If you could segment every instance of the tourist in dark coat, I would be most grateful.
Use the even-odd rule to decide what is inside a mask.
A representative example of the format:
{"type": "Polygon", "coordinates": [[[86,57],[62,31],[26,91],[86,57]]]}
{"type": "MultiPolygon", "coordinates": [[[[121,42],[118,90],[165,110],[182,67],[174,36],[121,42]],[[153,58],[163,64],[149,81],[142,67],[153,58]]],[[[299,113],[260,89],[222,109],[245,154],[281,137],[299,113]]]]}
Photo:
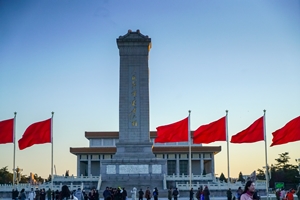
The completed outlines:
{"type": "Polygon", "coordinates": [[[210,192],[207,186],[206,185],[203,191],[204,200],[210,200],[210,196],[209,198],[210,195],[210,192]]]}
{"type": "Polygon", "coordinates": [[[169,188],[168,193],[168,200],[172,200],[172,188],[169,188]]]}
{"type": "Polygon", "coordinates": [[[177,200],[179,193],[177,188],[176,187],[172,194],[174,198],[174,200],[177,200]]]}
{"type": "Polygon", "coordinates": [[[19,195],[19,199],[22,200],[26,200],[26,198],[25,189],[23,188],[20,193],[19,195]]]}
{"type": "Polygon", "coordinates": [[[153,194],[154,200],[158,200],[158,194],[159,196],[158,190],[155,186],[154,192],[153,190],[153,194]]]}
{"type": "Polygon", "coordinates": [[[147,190],[145,192],[145,196],[146,200],[150,200],[151,199],[151,195],[149,187],[147,187],[147,190]]]}
{"type": "Polygon", "coordinates": [[[232,192],[230,187],[227,191],[227,198],[228,200],[232,200],[232,192]]]}
{"type": "Polygon", "coordinates": [[[142,189],[142,187],[138,193],[139,195],[139,200],[143,200],[144,193],[142,189]]]}
{"type": "Polygon", "coordinates": [[[191,188],[189,194],[190,194],[189,197],[190,195],[190,200],[193,200],[194,194],[193,188],[191,188]]]}

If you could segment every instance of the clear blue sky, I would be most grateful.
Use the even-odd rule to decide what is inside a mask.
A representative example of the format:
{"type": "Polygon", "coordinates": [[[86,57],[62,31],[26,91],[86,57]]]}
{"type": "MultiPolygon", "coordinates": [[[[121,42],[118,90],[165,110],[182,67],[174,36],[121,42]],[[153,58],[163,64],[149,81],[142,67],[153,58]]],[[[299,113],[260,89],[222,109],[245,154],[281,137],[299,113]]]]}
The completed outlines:
{"type": "MultiPolygon", "coordinates": [[[[152,38],[152,47],[149,58],[150,80],[150,127],[153,131],[158,126],[174,122],[186,117],[191,109],[191,125],[192,131],[199,126],[213,121],[225,115],[225,109],[229,110],[229,137],[244,129],[257,119],[263,115],[263,109],[267,109],[266,118],[267,141],[269,146],[272,139],[271,133],[285,125],[288,121],[300,115],[300,2],[296,0],[285,1],[279,0],[222,0],[177,1],[173,0],[133,1],[64,0],[60,1],[0,1],[0,120],[12,118],[14,111],[18,112],[17,119],[16,139],[20,139],[26,128],[31,124],[51,117],[51,112],[54,111],[54,163],[59,175],[70,169],[70,174],[76,174],[76,157],[69,152],[69,147],[88,147],[88,141],[84,136],[84,131],[118,131],[119,65],[119,58],[116,38],[127,33],[128,29],[138,30],[152,38]]],[[[253,144],[230,144],[231,175],[236,178],[241,170],[246,175],[264,166],[264,142],[258,142],[253,144]]],[[[24,174],[36,173],[46,178],[50,172],[51,144],[32,146],[22,151],[16,150],[16,165],[23,169],[24,174]]],[[[294,160],[300,157],[300,141],[279,146],[268,147],[268,160],[270,164],[274,163],[279,154],[286,151],[290,153],[291,163],[296,164],[294,160]]],[[[216,155],[216,173],[220,175],[223,172],[227,178],[226,155],[226,142],[215,142],[208,146],[222,145],[222,152],[216,155]]],[[[7,166],[12,169],[13,144],[0,145],[0,167],[7,166]]]]}

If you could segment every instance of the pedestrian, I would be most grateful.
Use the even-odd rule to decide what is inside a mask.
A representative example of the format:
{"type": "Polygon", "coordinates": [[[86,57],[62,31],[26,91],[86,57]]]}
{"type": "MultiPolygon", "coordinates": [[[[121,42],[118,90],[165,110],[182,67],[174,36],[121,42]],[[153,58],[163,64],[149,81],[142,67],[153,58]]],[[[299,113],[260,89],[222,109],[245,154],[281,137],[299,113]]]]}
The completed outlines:
{"type": "Polygon", "coordinates": [[[172,188],[170,187],[168,191],[168,200],[172,200],[172,188]]]}
{"type": "Polygon", "coordinates": [[[31,190],[28,194],[28,199],[30,200],[34,200],[36,196],[36,194],[33,189],[32,187],[31,190]]]}
{"type": "Polygon", "coordinates": [[[230,187],[227,191],[227,198],[228,200],[232,200],[232,192],[230,187]]]}
{"type": "Polygon", "coordinates": [[[18,199],[19,197],[19,200],[26,200],[26,198],[25,189],[23,188],[20,192],[18,199]]]}
{"type": "Polygon", "coordinates": [[[61,190],[60,197],[62,200],[66,200],[69,199],[71,194],[69,189],[67,185],[63,185],[61,190]]]}
{"type": "Polygon", "coordinates": [[[146,200],[150,200],[151,199],[151,195],[149,187],[147,187],[147,190],[145,192],[145,196],[146,200]]]}
{"type": "Polygon", "coordinates": [[[178,200],[177,199],[179,195],[178,189],[176,187],[175,190],[174,190],[172,195],[173,195],[174,200],[178,200]]]}
{"type": "Polygon", "coordinates": [[[158,194],[159,196],[158,191],[157,187],[156,186],[153,191],[153,194],[154,200],[158,200],[158,194]]]}
{"type": "Polygon", "coordinates": [[[249,180],[246,184],[243,192],[240,198],[242,200],[253,200],[253,196],[255,189],[255,183],[253,181],[249,180]]]}
{"type": "Polygon", "coordinates": [[[237,191],[236,196],[237,200],[240,200],[241,196],[243,192],[242,188],[240,186],[237,191]]]}
{"type": "Polygon", "coordinates": [[[210,200],[210,192],[207,185],[206,187],[205,185],[204,191],[203,189],[203,194],[204,200],[210,200]]]}
{"type": "Polygon", "coordinates": [[[293,193],[294,195],[293,189],[290,189],[287,194],[286,196],[287,200],[294,200],[293,193]]]}
{"type": "Polygon", "coordinates": [[[193,188],[191,188],[189,194],[190,200],[193,200],[194,194],[193,188]]]}
{"type": "Polygon", "coordinates": [[[139,196],[139,200],[143,200],[144,193],[141,187],[139,193],[138,191],[139,196]]]}
{"type": "Polygon", "coordinates": [[[110,190],[109,191],[109,187],[106,187],[105,191],[103,193],[104,200],[108,199],[107,198],[112,196],[112,194],[110,190]]]}
{"type": "Polygon", "coordinates": [[[123,200],[127,200],[127,192],[125,188],[126,187],[123,187],[123,191],[122,194],[123,200]]]}
{"type": "Polygon", "coordinates": [[[47,191],[47,200],[51,200],[51,192],[52,194],[50,187],[47,191]]]}

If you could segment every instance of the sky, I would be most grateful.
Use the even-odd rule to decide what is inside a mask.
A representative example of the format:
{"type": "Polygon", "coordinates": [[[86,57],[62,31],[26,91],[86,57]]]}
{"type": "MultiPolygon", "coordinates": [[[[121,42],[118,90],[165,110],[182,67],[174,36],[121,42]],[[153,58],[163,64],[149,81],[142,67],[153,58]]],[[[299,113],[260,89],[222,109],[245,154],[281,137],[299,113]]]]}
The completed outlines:
{"type": "MultiPolygon", "coordinates": [[[[201,125],[209,123],[225,116],[225,110],[228,110],[228,138],[246,128],[263,114],[266,108],[266,131],[268,163],[272,165],[282,152],[289,152],[291,164],[296,164],[295,159],[300,158],[300,141],[278,146],[271,147],[272,133],[300,114],[300,2],[296,0],[285,1],[279,0],[209,0],[193,0],[189,1],[173,0],[152,0],[102,1],[98,0],[10,1],[0,0],[0,121],[14,117],[17,111],[16,140],[21,138],[26,128],[32,123],[50,118],[54,111],[53,131],[54,163],[58,175],[64,174],[67,169],[76,176],[76,156],[70,153],[69,147],[88,147],[89,143],[84,135],[84,131],[119,131],[119,54],[116,42],[118,37],[127,33],[129,29],[134,31],[138,30],[152,39],[152,47],[149,54],[150,86],[150,130],[155,131],[157,126],[173,123],[188,116],[188,110],[191,110],[191,129],[195,130],[201,125]]],[[[238,177],[238,173],[249,174],[265,165],[265,145],[262,141],[250,144],[229,144],[230,171],[231,177],[238,177]]],[[[20,151],[16,145],[16,165],[23,169],[23,174],[36,173],[46,179],[51,172],[51,143],[31,147],[20,151]]],[[[223,172],[227,178],[227,142],[215,142],[203,146],[222,146],[222,151],[215,156],[215,166],[217,177],[223,172]]],[[[8,166],[9,171],[13,169],[13,144],[1,144],[0,149],[0,167],[8,166]]]]}

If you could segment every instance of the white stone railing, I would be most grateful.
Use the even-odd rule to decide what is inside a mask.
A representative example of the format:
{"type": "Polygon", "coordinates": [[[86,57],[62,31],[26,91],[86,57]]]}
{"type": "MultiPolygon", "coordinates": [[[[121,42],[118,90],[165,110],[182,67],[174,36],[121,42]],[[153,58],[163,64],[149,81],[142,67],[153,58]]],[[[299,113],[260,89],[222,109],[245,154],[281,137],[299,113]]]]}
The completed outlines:
{"type": "MultiPolygon", "coordinates": [[[[174,174],[172,175],[166,175],[166,180],[169,181],[176,181],[189,180],[190,178],[190,176],[188,175],[183,175],[185,174],[180,175],[176,175],[174,174]]],[[[201,175],[193,175],[192,173],[192,180],[206,181],[209,180],[211,181],[215,178],[211,175],[213,174],[201,175]]]]}
{"type": "Polygon", "coordinates": [[[82,182],[87,181],[98,181],[99,177],[100,176],[91,176],[93,175],[87,176],[62,176],[54,175],[54,177],[53,181],[58,182],[63,182],[67,181],[72,182],[78,181],[82,182]]]}
{"type": "MultiPolygon", "coordinates": [[[[233,189],[237,189],[239,187],[245,188],[243,187],[246,185],[240,182],[232,183],[219,182],[215,183],[202,183],[200,184],[198,181],[195,185],[195,183],[190,186],[189,182],[185,182],[187,183],[176,183],[176,187],[180,190],[190,190],[191,187],[195,189],[195,188],[199,188],[201,186],[204,188],[204,186],[209,186],[207,187],[211,190],[226,190],[229,188],[233,189]]],[[[258,189],[265,189],[266,187],[266,182],[264,181],[257,181],[255,184],[255,188],[258,189]]]]}

